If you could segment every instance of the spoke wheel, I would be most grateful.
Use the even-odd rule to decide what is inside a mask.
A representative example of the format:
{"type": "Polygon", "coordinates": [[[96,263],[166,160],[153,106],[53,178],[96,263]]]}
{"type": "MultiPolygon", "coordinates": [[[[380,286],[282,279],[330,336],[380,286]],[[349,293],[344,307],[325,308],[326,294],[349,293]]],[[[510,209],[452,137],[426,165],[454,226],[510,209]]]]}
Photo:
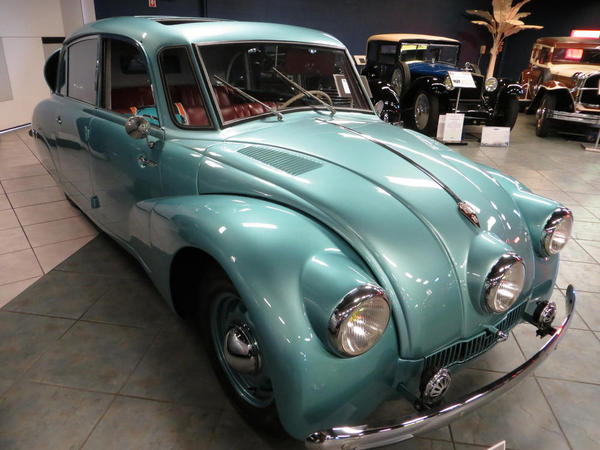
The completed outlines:
{"type": "Polygon", "coordinates": [[[414,110],[414,119],[417,130],[422,131],[426,128],[429,122],[430,116],[430,103],[428,97],[425,93],[419,93],[415,101],[414,110]]]}

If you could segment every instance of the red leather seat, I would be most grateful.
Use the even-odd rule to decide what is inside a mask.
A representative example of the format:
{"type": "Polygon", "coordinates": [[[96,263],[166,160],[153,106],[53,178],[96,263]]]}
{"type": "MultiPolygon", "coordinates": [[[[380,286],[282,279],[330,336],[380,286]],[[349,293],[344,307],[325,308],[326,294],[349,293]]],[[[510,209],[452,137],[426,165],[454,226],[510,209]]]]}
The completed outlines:
{"type": "MultiPolygon", "coordinates": [[[[245,100],[225,86],[214,86],[213,88],[224,120],[227,121],[250,117],[262,114],[269,112],[270,111],[261,104],[257,102],[244,103],[245,100]]],[[[273,108],[277,106],[277,102],[263,102],[267,105],[273,108]]]]}
{"type": "Polygon", "coordinates": [[[171,101],[174,103],[180,103],[184,108],[187,115],[188,124],[194,126],[204,126],[209,124],[208,119],[200,93],[197,86],[193,85],[170,85],[169,89],[171,101]]]}
{"type": "Polygon", "coordinates": [[[131,107],[152,106],[155,104],[151,89],[149,85],[147,86],[138,86],[122,88],[116,88],[111,91],[111,109],[124,114],[131,114],[131,107]]]}

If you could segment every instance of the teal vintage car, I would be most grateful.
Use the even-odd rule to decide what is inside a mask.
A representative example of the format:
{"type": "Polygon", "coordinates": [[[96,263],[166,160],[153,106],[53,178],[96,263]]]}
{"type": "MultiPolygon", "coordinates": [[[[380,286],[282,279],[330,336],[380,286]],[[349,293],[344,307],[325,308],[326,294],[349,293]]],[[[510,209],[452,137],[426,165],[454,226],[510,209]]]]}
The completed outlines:
{"type": "Polygon", "coordinates": [[[205,336],[216,371],[239,411],[255,426],[284,430],[314,448],[365,448],[396,442],[444,424],[485,403],[518,383],[557,346],[573,314],[575,297],[572,286],[568,288],[566,320],[558,326],[552,326],[557,306],[549,300],[557,273],[560,252],[569,239],[573,220],[572,212],[556,202],[537,195],[512,178],[474,162],[419,133],[385,123],[377,117],[349,55],[342,43],[326,33],[286,25],[167,17],[124,17],[97,21],[77,30],[46,63],[45,75],[52,92],[34,111],[31,131],[68,198],[137,259],[176,313],[196,321],[205,336]],[[521,321],[532,323],[531,332],[550,337],[535,356],[507,375],[451,404],[442,402],[454,371],[508,337],[510,329],[521,321]],[[383,402],[403,396],[416,404],[415,416],[394,418],[390,423],[366,423],[368,416],[383,402]]]}

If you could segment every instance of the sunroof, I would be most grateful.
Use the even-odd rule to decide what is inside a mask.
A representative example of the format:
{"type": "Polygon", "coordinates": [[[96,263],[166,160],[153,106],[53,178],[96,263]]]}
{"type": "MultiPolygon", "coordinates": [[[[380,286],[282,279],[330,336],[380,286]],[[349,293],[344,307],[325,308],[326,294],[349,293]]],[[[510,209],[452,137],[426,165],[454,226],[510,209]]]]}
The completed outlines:
{"type": "Polygon", "coordinates": [[[155,21],[164,25],[176,25],[190,23],[207,22],[222,21],[226,19],[211,18],[199,17],[184,17],[152,16],[135,16],[137,17],[144,18],[155,21]]]}

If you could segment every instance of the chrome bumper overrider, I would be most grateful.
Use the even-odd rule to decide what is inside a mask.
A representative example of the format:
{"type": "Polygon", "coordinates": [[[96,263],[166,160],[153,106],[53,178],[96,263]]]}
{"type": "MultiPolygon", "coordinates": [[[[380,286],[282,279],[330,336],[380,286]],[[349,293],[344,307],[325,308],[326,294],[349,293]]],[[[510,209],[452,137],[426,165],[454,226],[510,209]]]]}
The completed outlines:
{"type": "Polygon", "coordinates": [[[350,426],[342,426],[313,433],[305,441],[306,447],[313,449],[367,449],[391,444],[411,438],[416,434],[439,428],[481,407],[514,387],[543,362],[557,346],[569,325],[574,312],[576,298],[573,286],[567,288],[566,305],[567,314],[561,325],[555,328],[548,329],[543,333],[552,336],[544,344],[539,351],[523,364],[497,380],[463,397],[458,401],[412,416],[404,418],[389,424],[350,426]]]}

